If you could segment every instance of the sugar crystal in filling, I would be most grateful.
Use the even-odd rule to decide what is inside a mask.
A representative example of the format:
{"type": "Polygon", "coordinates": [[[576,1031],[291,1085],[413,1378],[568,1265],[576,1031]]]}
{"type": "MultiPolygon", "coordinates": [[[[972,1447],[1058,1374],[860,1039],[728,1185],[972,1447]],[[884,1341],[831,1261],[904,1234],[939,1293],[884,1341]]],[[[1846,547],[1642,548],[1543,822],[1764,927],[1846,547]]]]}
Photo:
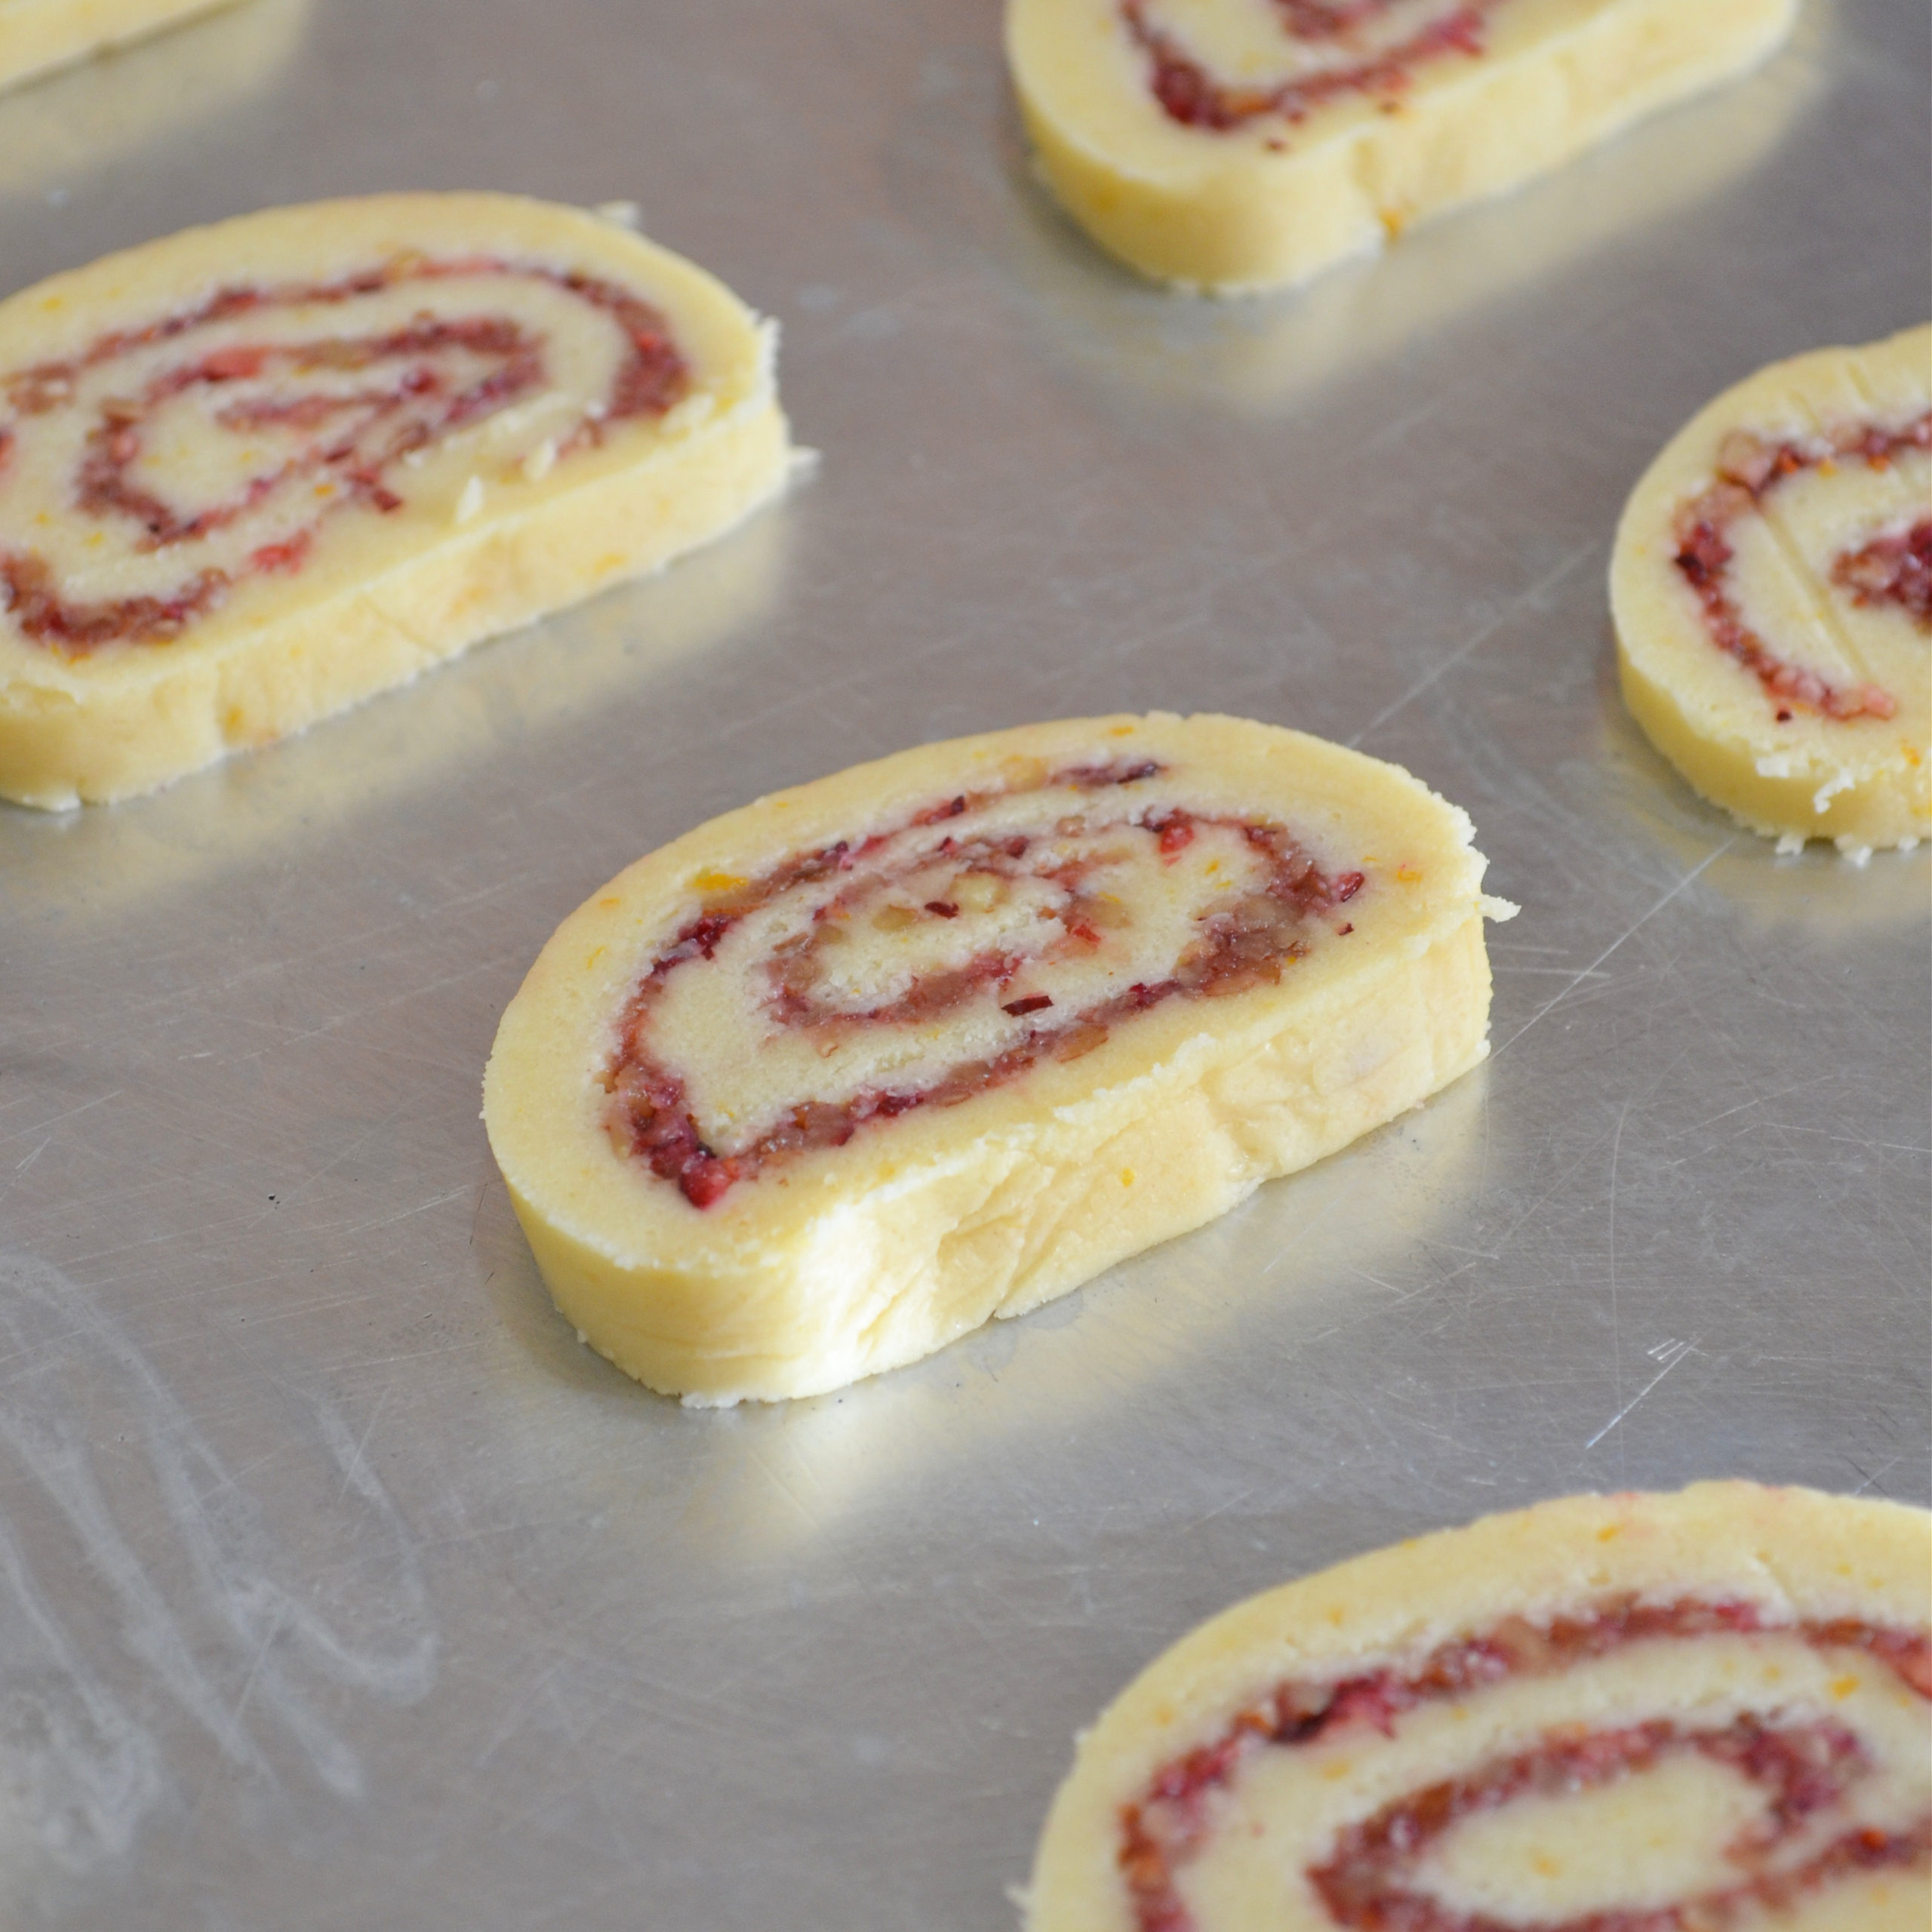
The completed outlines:
{"type": "Polygon", "coordinates": [[[1553,166],[1662,105],[1727,78],[1763,57],[1790,29],[1793,0],[1008,0],[1007,52],[1025,118],[1048,183],[1100,244],[1154,278],[1232,292],[1290,281],[1383,241],[1423,217],[1504,189],[1553,166]]]}
{"type": "Polygon", "coordinates": [[[303,724],[497,630],[657,564],[739,518],[783,476],[786,448],[764,340],[741,305],[688,264],[583,213],[503,196],[415,195],[275,211],[168,238],[29,290],[0,306],[0,794],[45,805],[121,796],[303,724]]]}
{"type": "Polygon", "coordinates": [[[653,1386],[715,1400],[829,1386],[926,1352],[992,1313],[1017,1312],[1223,1208],[1265,1177],[1302,1164],[1432,1091],[1481,1055],[1487,1002],[1479,876],[1465,820],[1399,772],[1310,740],[1236,720],[1152,718],[1042,726],[906,754],[736,813],[639,863],[561,930],[506,1018],[487,1091],[493,1143],[552,1294],[601,1348],[653,1386]]]}
{"type": "Polygon", "coordinates": [[[1922,1511],[1721,1483],[1668,1497],[1569,1499],[1377,1554],[1237,1606],[1151,1665],[1087,1738],[1051,1817],[1035,1868],[1029,1932],[1746,1932],[1746,1928],[1918,1932],[1932,1907],[1932,1641],[1926,1599],[1932,1540],[1922,1511]],[[1291,1657],[1293,1673],[1265,1681],[1269,1659],[1291,1657]]]}
{"type": "Polygon", "coordinates": [[[1620,528],[1611,579],[1626,700],[1652,740],[1697,789],[1760,832],[1789,839],[1822,836],[1859,849],[1913,843],[1932,829],[1932,342],[1923,328],[1861,349],[1824,350],[1771,367],[1716,400],[1669,445],[1633,493],[1620,528]]]}

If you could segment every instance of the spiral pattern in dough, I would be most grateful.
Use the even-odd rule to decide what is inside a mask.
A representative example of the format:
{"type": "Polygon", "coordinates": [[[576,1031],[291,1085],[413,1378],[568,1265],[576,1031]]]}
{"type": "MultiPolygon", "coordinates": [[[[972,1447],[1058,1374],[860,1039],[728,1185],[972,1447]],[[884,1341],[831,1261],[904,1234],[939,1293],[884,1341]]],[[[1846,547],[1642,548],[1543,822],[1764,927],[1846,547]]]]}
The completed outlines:
{"type": "Polygon", "coordinates": [[[1932,635],[1932,511],[1924,508],[1932,491],[1932,410],[1895,422],[1842,421],[1812,438],[1771,440],[1740,426],[1724,438],[1711,487],[1679,505],[1672,528],[1678,545],[1673,561],[1697,598],[1712,642],[1757,677],[1784,722],[1799,708],[1838,719],[1894,717],[1899,701],[1882,682],[1865,675],[1861,628],[1850,611],[1897,610],[1922,634],[1932,635]],[[1836,629],[1853,661],[1848,672],[1803,663],[1804,633],[1790,638],[1783,578],[1792,558],[1804,558],[1809,525],[1821,525],[1831,514],[1827,504],[1807,505],[1791,529],[1770,525],[1804,477],[1826,499],[1860,486],[1877,500],[1860,506],[1854,535],[1826,543],[1823,568],[1810,572],[1821,605],[1838,607],[1836,629]],[[1743,581],[1754,561],[1761,582],[1755,592],[1743,581]]]}
{"type": "Polygon", "coordinates": [[[118,325],[73,354],[0,374],[0,603],[23,638],[71,658],[115,644],[162,645],[182,635],[248,580],[303,571],[328,527],[348,513],[393,514],[413,497],[451,494],[459,521],[481,494],[483,472],[535,480],[627,418],[664,414],[685,392],[687,367],[664,318],[649,302],[614,281],[585,272],[491,258],[407,254],[322,281],[223,288],[192,307],[118,325]]]}
{"type": "Polygon", "coordinates": [[[1082,1058],[1136,1015],[1175,998],[1217,999],[1279,980],[1315,946],[1353,930],[1343,909],[1364,886],[1361,872],[1326,872],[1285,826],[1203,807],[1158,760],[1048,771],[1040,761],[1013,760],[1001,788],[942,799],[895,826],[809,852],[755,880],[713,875],[704,909],[651,964],[630,1001],[605,1077],[613,1137],[701,1208],[740,1180],[808,1149],[843,1145],[857,1131],[921,1106],[954,1105],[1046,1062],[1082,1058]]]}
{"type": "Polygon", "coordinates": [[[1932,1906],[1932,1515],[1905,1504],[1729,1480],[1698,1484],[1676,1494],[1564,1497],[1369,1552],[1233,1604],[1149,1663],[1079,1740],[1039,1843],[1028,1902],[1028,1932],[1921,1932],[1932,1906]]]}
{"type": "Polygon", "coordinates": [[[1818,350],[1763,369],[1707,405],[1664,448],[1632,494],[1619,528],[1611,581],[1625,698],[1652,740],[1697,789],[1754,827],[1795,844],[1823,836],[1857,857],[1932,833],[1932,328],[1918,328],[1872,345],[1818,350]]]}
{"type": "Polygon", "coordinates": [[[1239,1714],[1220,1737],[1161,1767],[1138,1799],[1122,1808],[1118,1857],[1140,1932],[1203,1932],[1255,1922],[1216,1909],[1217,1900],[1254,1894],[1257,1861],[1301,1869],[1288,1888],[1306,1915],[1270,1921],[1365,1932],[1480,1932],[1505,1924],[1514,1932],[1687,1932],[1754,1924],[1864,1874],[1925,1869],[1932,1862],[1932,1786],[1924,1762],[1924,1703],[1932,1696],[1932,1641],[1850,1618],[1780,1626],[1749,1604],[1684,1599],[1663,1605],[1603,1602],[1539,1626],[1514,1618],[1442,1648],[1412,1672],[1383,1669],[1331,1684],[1287,1681],[1239,1714]],[[1322,1794],[1340,1767],[1374,1802],[1342,1817],[1322,1794]],[[1592,1855],[1584,1841],[1614,1832],[1609,1856],[1592,1855]]]}
{"type": "Polygon", "coordinates": [[[1481,56],[1485,17],[1504,0],[1274,0],[1268,5],[1226,5],[1226,0],[1121,0],[1121,17],[1131,38],[1147,57],[1149,88],[1169,118],[1184,126],[1226,131],[1271,115],[1297,123],[1318,108],[1353,94],[1392,100],[1412,84],[1417,68],[1448,58],[1481,56]]]}

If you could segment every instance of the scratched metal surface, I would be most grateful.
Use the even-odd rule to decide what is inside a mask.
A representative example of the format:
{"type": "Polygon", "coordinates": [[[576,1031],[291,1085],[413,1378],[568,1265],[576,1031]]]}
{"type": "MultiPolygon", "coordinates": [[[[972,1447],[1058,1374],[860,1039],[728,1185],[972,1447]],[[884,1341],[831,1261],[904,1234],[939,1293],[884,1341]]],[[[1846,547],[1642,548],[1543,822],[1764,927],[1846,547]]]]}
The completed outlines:
{"type": "Polygon", "coordinates": [[[1284,300],[1209,307],[1139,288],[1091,253],[1029,185],[1002,85],[991,0],[254,2],[224,17],[0,103],[0,283],[9,290],[112,247],[260,204],[406,183],[638,200],[651,233],[701,258],[785,325],[784,390],[823,472],[780,509],[667,577],[492,647],[300,742],[124,808],[54,820],[0,808],[0,1921],[92,1928],[1001,1928],[1075,1728],[1168,1640],[1232,1598],[1371,1545],[1556,1492],[1731,1472],[1925,1500],[1927,1483],[1928,857],[1780,860],[1690,797],[1635,734],[1614,696],[1602,580],[1614,516],[1653,450],[1703,398],[1768,358],[1893,330],[1927,308],[1927,15],[1896,0],[1810,0],[1798,44],[1763,73],[1546,181],[1284,300]],[[685,1414],[601,1365],[548,1309],[476,1121],[478,1077],[500,1011],[555,921],[639,851],[750,795],[930,737],[1115,706],[1218,707],[1297,724],[1404,762],[1471,810],[1520,921],[1497,931],[1494,1059],[1429,1109],[1057,1306],[843,1396],[737,1414],[685,1414]]]}

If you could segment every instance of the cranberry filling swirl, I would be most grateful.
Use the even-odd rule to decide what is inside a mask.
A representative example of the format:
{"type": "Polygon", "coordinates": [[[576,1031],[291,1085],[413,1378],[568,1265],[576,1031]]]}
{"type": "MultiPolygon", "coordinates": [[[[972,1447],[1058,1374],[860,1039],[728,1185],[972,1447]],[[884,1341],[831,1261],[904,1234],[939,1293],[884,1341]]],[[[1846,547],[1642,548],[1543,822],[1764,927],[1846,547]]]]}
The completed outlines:
{"type": "MultiPolygon", "coordinates": [[[[1714,645],[1755,675],[1785,723],[1801,712],[1842,721],[1865,716],[1890,720],[1898,711],[1896,697],[1875,683],[1839,685],[1786,657],[1751,622],[1734,569],[1738,528],[1747,518],[1764,515],[1775,495],[1795,477],[1853,466],[1887,471],[1909,453],[1932,451],[1932,411],[1900,423],[1847,423],[1816,438],[1770,440],[1740,429],[1726,437],[1718,451],[1716,479],[1700,494],[1679,505],[1674,524],[1675,565],[1697,598],[1705,629],[1714,645]]],[[[1832,560],[1828,575],[1838,592],[1857,607],[1890,606],[1903,611],[1921,632],[1932,635],[1932,515],[1921,515],[1875,532],[1832,560]]]]}
{"type": "MultiPolygon", "coordinates": [[[[1429,1888],[1424,1863],[1460,1826],[1530,1799],[1573,1797],[1689,1756],[1721,1766],[1756,1795],[1758,1821],[1721,1850],[1725,1881],[1677,1900],[1595,1909],[1561,1918],[1507,1918],[1508,1932],[1721,1932],[1792,1906],[1861,1872],[1932,1868],[1932,1816],[1861,1818],[1861,1789],[1876,1770],[1869,1742],[1838,1717],[1775,1706],[1703,1719],[1652,1714],[1624,1724],[1563,1724],[1527,1745],[1397,1796],[1341,1829],[1305,1878],[1331,1924],[1365,1932],[1503,1932],[1496,1918],[1446,1902],[1429,1888]]],[[[1924,1632],[1884,1629],[1855,1619],[1782,1623],[1749,1603],[1687,1598],[1661,1604],[1614,1600],[1540,1626],[1515,1618],[1442,1647],[1412,1669],[1378,1669],[1334,1682],[1284,1681],[1241,1712],[1209,1742],[1163,1765],[1119,1814],[1116,1859],[1139,1932],[1203,1932],[1182,1894],[1182,1875],[1213,1843],[1223,1801],[1260,1755],[1349,1740],[1361,1752],[1394,1737],[1407,1714],[1450,1703],[1479,1709],[1483,1693],[1515,1680],[1551,1677],[1634,1648],[1741,1638],[1795,1642],[1847,1667],[1833,1690],[1849,1696],[1860,1664],[1874,1667],[1921,1703],[1932,1700],[1932,1641],[1924,1632]]]]}
{"type": "Polygon", "coordinates": [[[477,255],[436,258],[412,253],[322,281],[224,287],[193,305],[109,331],[66,357],[0,374],[0,603],[26,640],[72,658],[116,644],[164,645],[219,607],[248,580],[303,571],[326,526],[358,516],[390,517],[426,486],[451,487],[448,464],[467,464],[477,483],[540,478],[627,420],[662,416],[688,392],[690,373],[666,318],[635,291],[584,272],[477,255]]]}
{"type": "Polygon", "coordinates": [[[1146,60],[1149,89],[1168,117],[1183,126],[1225,133],[1269,117],[1297,124],[1322,106],[1350,96],[1367,96],[1392,103],[1414,84],[1418,69],[1447,58],[1478,58],[1484,54],[1485,20],[1503,0],[1272,0],[1280,45],[1279,77],[1263,82],[1235,82],[1216,72],[1209,58],[1189,48],[1184,35],[1163,20],[1159,0],[1119,0],[1124,29],[1146,60]]]}
{"type": "Polygon", "coordinates": [[[1280,981],[1315,948],[1353,931],[1345,909],[1365,888],[1361,870],[1327,870],[1291,829],[1266,817],[1202,806],[1179,777],[1153,759],[1050,771],[1040,760],[1013,759],[997,787],[939,799],[886,827],[804,852],[755,878],[701,875],[702,907],[646,968],[621,1016],[603,1075],[606,1124],[617,1147],[704,1210],[737,1185],[918,1109],[950,1106],[1019,1079],[1036,1066],[1084,1058],[1142,1014],[1175,1001],[1214,1001],[1280,981]]]}

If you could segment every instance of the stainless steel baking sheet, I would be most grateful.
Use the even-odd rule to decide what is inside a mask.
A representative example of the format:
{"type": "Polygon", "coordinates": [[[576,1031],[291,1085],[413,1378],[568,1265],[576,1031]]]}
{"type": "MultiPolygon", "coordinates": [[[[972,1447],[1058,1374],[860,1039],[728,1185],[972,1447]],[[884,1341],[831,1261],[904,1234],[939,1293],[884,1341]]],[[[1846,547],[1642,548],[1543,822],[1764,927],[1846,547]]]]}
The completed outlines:
{"type": "Polygon", "coordinates": [[[1003,80],[993,0],[248,0],[195,26],[0,100],[0,285],[9,291],[110,248],[261,204],[401,186],[506,187],[587,204],[617,198],[783,323],[783,392],[820,473],[748,528],[663,577],[507,639],[296,742],[118,809],[0,822],[0,1923],[113,1928],[1001,1928],[1075,1731],[1166,1641],[1233,1598],[1371,1545],[1557,1492],[1736,1473],[1924,1500],[1928,1493],[1928,855],[1781,858],[1692,798],[1635,733],[1614,696],[1603,581],[1614,517],[1654,450],[1705,398],[1767,359],[1921,320],[1928,309],[1927,12],[1899,0],[1807,0],[1797,42],[1755,78],[1653,123],[1514,198],[1444,220],[1295,295],[1215,306],[1138,286],[1068,228],[1030,180],[1003,80]],[[500,1011],[554,923],[632,857],[723,808],[912,742],[1049,715],[1149,706],[1227,709],[1305,727],[1404,763],[1472,811],[1518,921],[1495,931],[1494,1056],[1436,1104],[1057,1305],[838,1397],[732,1413],[687,1413],[611,1371],[550,1311],[477,1122],[478,1075],[500,1011]]]}

